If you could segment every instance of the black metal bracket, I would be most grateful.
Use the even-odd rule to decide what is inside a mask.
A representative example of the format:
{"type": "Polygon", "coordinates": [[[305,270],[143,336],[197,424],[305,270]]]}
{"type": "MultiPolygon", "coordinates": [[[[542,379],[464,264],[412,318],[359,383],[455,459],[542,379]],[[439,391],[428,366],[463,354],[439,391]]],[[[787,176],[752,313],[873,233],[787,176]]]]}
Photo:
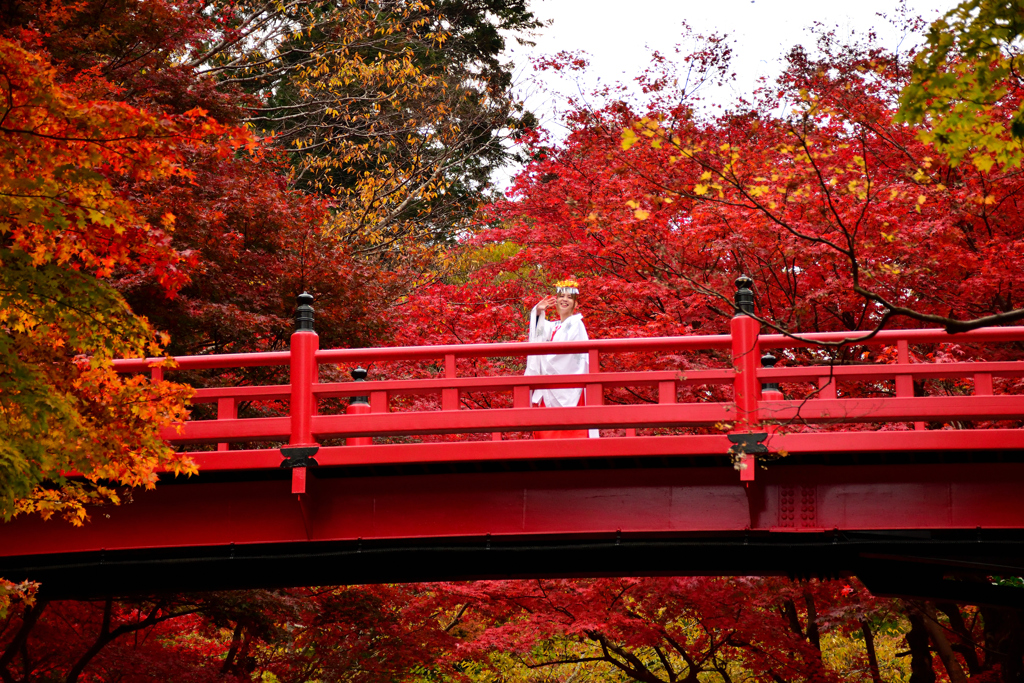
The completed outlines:
{"type": "Polygon", "coordinates": [[[312,457],[320,450],[318,445],[312,446],[286,446],[279,448],[284,459],[279,467],[287,469],[302,467],[318,466],[318,462],[312,457]]]}
{"type": "Polygon", "coordinates": [[[767,439],[768,433],[734,433],[727,435],[729,440],[735,444],[729,448],[728,453],[731,456],[735,456],[759,454],[768,454],[769,450],[763,442],[767,439]]]}

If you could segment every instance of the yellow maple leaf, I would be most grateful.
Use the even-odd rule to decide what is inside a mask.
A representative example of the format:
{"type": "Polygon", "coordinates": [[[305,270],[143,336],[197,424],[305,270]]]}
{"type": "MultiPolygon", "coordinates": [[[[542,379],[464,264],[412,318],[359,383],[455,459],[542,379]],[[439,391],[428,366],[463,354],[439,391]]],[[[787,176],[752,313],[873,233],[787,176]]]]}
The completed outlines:
{"type": "Polygon", "coordinates": [[[621,146],[623,150],[628,150],[637,142],[638,138],[632,128],[623,129],[621,146]]]}

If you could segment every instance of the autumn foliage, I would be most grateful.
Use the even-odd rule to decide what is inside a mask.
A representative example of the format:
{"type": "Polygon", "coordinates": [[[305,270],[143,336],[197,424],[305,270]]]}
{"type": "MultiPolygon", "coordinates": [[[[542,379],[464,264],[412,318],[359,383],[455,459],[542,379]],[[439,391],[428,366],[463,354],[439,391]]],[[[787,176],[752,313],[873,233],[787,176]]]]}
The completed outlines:
{"type": "Polygon", "coordinates": [[[1021,648],[1005,638],[1018,623],[1013,613],[992,608],[961,608],[948,604],[874,599],[855,581],[799,581],[776,578],[674,577],[511,581],[246,591],[85,602],[38,602],[0,624],[0,674],[6,680],[281,680],[410,681],[441,678],[466,681],[546,681],[565,680],[673,683],[688,681],[906,681],[911,675],[933,680],[1013,681],[1021,648]]]}
{"type": "MultiPolygon", "coordinates": [[[[647,99],[633,103],[606,89],[596,110],[574,101],[565,141],[552,141],[510,97],[497,32],[537,25],[522,3],[194,2],[8,2],[0,15],[0,512],[87,521],[87,505],[118,503],[131,487],[152,487],[161,471],[191,475],[196,470],[157,437],[161,429],[187,417],[188,386],[113,373],[111,360],[123,356],[284,349],[295,294],[314,291],[322,346],[521,341],[528,309],[552,281],[571,274],[583,282],[582,308],[592,338],[722,333],[732,312],[732,280],[743,271],[757,281],[758,315],[770,326],[794,333],[927,324],[954,330],[1022,319],[1019,158],[1006,142],[1021,101],[1014,83],[998,91],[999,145],[968,158],[897,112],[909,84],[908,57],[822,35],[816,52],[795,48],[780,79],[724,113],[709,115],[660,55],[639,82],[647,99]],[[489,171],[510,157],[501,142],[512,130],[530,160],[504,199],[488,194],[489,171]]],[[[996,609],[875,599],[854,581],[800,581],[769,577],[608,578],[319,588],[62,602],[33,599],[34,585],[0,582],[0,612],[13,595],[22,602],[0,617],[0,680],[487,680],[779,681],[884,680],[911,672],[915,680],[1015,680],[1024,648],[1018,616],[996,609]]],[[[727,74],[728,47],[715,38],[683,62],[703,85],[727,74]]],[[[685,371],[723,358],[634,354],[614,359],[620,367],[685,371]]],[[[518,359],[467,360],[460,373],[520,373],[518,359]]],[[[849,360],[863,350],[806,350],[813,361],[849,360]]],[[[187,376],[195,384],[252,382],[253,375],[187,376]]],[[[564,54],[541,65],[570,72],[586,62],[564,54]]],[[[608,402],[655,400],[623,389],[608,402]]],[[[467,395],[469,407],[493,405],[494,397],[467,395]]],[[[704,388],[690,388],[689,400],[715,398],[704,388]]],[[[943,348],[934,353],[972,355],[973,349],[943,348]]]]}
{"type": "Polygon", "coordinates": [[[189,143],[211,137],[221,140],[230,151],[229,131],[196,112],[177,118],[154,117],[123,103],[97,98],[110,84],[84,75],[73,83],[59,84],[56,70],[43,57],[3,38],[0,66],[4,77],[0,153],[4,160],[0,189],[3,196],[0,253],[3,264],[0,318],[7,332],[0,340],[2,394],[5,417],[0,445],[0,467],[4,472],[0,506],[6,520],[18,512],[63,513],[78,523],[85,517],[84,503],[118,499],[113,485],[153,486],[157,470],[190,471],[193,465],[178,458],[158,436],[160,428],[184,417],[182,402],[189,390],[172,384],[152,385],[147,378],[124,378],[113,372],[110,361],[114,356],[158,354],[160,339],[146,321],[137,317],[105,280],[118,268],[149,273],[169,293],[182,286],[181,255],[171,247],[167,232],[173,227],[173,214],[151,223],[115,187],[116,178],[149,179],[180,173],[179,163],[189,143]],[[84,475],[84,480],[65,477],[74,471],[84,475]]]}

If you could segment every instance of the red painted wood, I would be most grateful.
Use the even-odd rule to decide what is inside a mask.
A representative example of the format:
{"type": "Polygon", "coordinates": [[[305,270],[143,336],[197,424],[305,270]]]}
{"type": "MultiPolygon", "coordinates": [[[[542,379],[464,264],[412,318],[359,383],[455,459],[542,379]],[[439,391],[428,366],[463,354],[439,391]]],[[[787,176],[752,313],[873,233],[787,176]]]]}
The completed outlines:
{"type": "Polygon", "coordinates": [[[1001,377],[1024,377],[1024,363],[1016,362],[962,362],[960,363],[914,364],[886,364],[840,365],[824,368],[824,376],[822,366],[797,366],[759,369],[758,374],[764,382],[814,382],[820,377],[833,377],[839,380],[869,381],[892,380],[898,376],[908,376],[917,380],[933,378],[964,378],[971,377],[978,373],[985,373],[1001,377]]]}
{"type": "Polygon", "coordinates": [[[761,402],[759,410],[762,418],[785,422],[801,422],[835,424],[863,422],[903,422],[915,420],[940,421],[962,419],[987,420],[1011,419],[1024,417],[1024,396],[1014,395],[992,396],[938,396],[903,398],[866,398],[822,399],[761,402]]]}
{"type": "Polygon", "coordinates": [[[579,387],[585,384],[580,377],[589,378],[590,383],[598,382],[606,388],[654,386],[664,381],[672,381],[681,385],[727,384],[733,380],[732,369],[714,369],[712,370],[688,371],[685,376],[672,371],[605,373],[585,375],[508,376],[418,379],[410,380],[382,380],[359,383],[327,383],[316,385],[314,391],[318,397],[345,397],[364,394],[371,390],[386,390],[392,395],[436,394],[447,388],[478,392],[513,390],[517,387],[545,388],[579,387]]]}
{"type": "Polygon", "coordinates": [[[269,385],[267,386],[247,386],[203,388],[196,389],[191,403],[208,403],[218,401],[224,398],[234,398],[240,400],[290,400],[291,392],[291,385],[269,385]]]}
{"type": "MultiPolygon", "coordinates": [[[[732,341],[732,356],[734,373],[734,399],[736,410],[732,432],[761,432],[761,427],[758,412],[758,402],[761,396],[761,384],[758,374],[761,353],[758,342],[760,323],[748,315],[739,314],[730,321],[732,341]]],[[[755,478],[756,466],[754,454],[746,453],[739,456],[738,468],[741,482],[753,482],[755,478]]]]}
{"type": "Polygon", "coordinates": [[[1018,495],[1024,484],[1024,463],[992,464],[859,467],[793,466],[759,473],[762,501],[752,508],[744,488],[736,485],[734,473],[721,468],[536,472],[345,478],[317,478],[314,470],[306,475],[306,521],[299,501],[281,481],[220,482],[175,484],[136,494],[131,505],[107,508],[82,529],[26,516],[4,525],[0,556],[9,556],[121,549],[264,543],[418,538],[497,537],[516,538],[630,534],[685,534],[760,530],[782,533],[834,530],[939,529],[1024,529],[1024,509],[1018,495]]]}
{"type": "Polygon", "coordinates": [[[178,427],[172,427],[161,432],[164,439],[174,444],[227,442],[240,441],[288,441],[291,435],[291,417],[274,417],[272,418],[255,418],[228,420],[189,421],[178,427]]]}
{"type": "Polygon", "coordinates": [[[291,469],[291,493],[294,495],[305,494],[307,491],[307,467],[297,467],[291,469]]]}
{"type": "Polygon", "coordinates": [[[730,321],[733,342],[732,349],[734,372],[734,399],[737,409],[734,419],[735,425],[733,431],[739,432],[758,431],[758,403],[761,389],[758,371],[760,364],[760,351],[758,341],[759,322],[747,315],[738,315],[730,321]]]}
{"type": "MultiPolygon", "coordinates": [[[[217,398],[217,420],[237,419],[237,399],[233,397],[217,398]]],[[[230,444],[226,443],[218,443],[217,447],[219,451],[226,451],[230,450],[230,444]]]]}
{"type": "MultiPolygon", "coordinates": [[[[367,403],[349,403],[346,409],[346,415],[358,415],[369,414],[372,410],[371,405],[367,403]]],[[[346,439],[346,446],[369,446],[373,444],[373,437],[350,437],[346,439]]]]}
{"type": "MultiPolygon", "coordinates": [[[[652,457],[721,457],[730,445],[724,434],[671,436],[529,441],[416,443],[364,446],[355,451],[347,447],[322,447],[316,456],[322,467],[340,466],[413,464],[589,458],[652,457]]],[[[897,457],[903,453],[937,453],[957,451],[988,452],[1024,448],[1024,431],[1011,429],[952,430],[865,432],[824,432],[800,434],[773,434],[766,442],[771,451],[797,455],[839,455],[853,453],[886,453],[897,457]]],[[[187,454],[196,460],[202,472],[244,470],[278,469],[282,457],[276,450],[254,449],[225,452],[194,452],[187,454]]]]}
{"type": "Polygon", "coordinates": [[[993,395],[993,372],[978,372],[974,375],[975,391],[975,395],[993,395]]]}
{"type": "MultiPolygon", "coordinates": [[[[320,350],[315,354],[319,364],[347,364],[364,361],[425,360],[442,358],[447,354],[453,354],[458,358],[526,356],[535,350],[530,343],[522,343],[320,350]]],[[[720,349],[730,349],[732,344],[731,335],[708,335],[704,336],[666,337],[635,339],[598,339],[581,342],[556,342],[544,347],[551,353],[578,353],[593,350],[611,353],[637,351],[651,352],[720,349]]],[[[902,339],[915,343],[965,343],[1024,341],[1024,327],[1000,327],[979,329],[951,335],[940,329],[908,330],[882,330],[868,339],[856,343],[863,345],[892,345],[902,339]]],[[[186,369],[230,368],[289,365],[290,352],[265,352],[249,354],[226,354],[173,357],[179,368],[186,369]]],[[[806,348],[821,342],[833,342],[864,337],[868,332],[842,332],[801,334],[799,340],[783,335],[759,335],[760,349],[781,348],[806,348]]],[[[163,358],[115,360],[115,368],[121,372],[148,372],[152,363],[163,361],[163,358]]]]}
{"type": "MultiPolygon", "coordinates": [[[[810,397],[812,399],[836,399],[838,395],[837,385],[838,381],[835,375],[830,374],[826,376],[819,376],[817,379],[818,392],[810,397]]],[[[770,418],[766,414],[766,419],[770,418]]]]}
{"type": "Polygon", "coordinates": [[[883,330],[874,334],[868,339],[861,339],[871,333],[864,331],[838,332],[798,334],[799,340],[786,335],[760,335],[761,349],[780,348],[805,348],[814,346],[821,342],[838,342],[846,340],[859,340],[856,344],[871,346],[892,346],[902,339],[914,344],[937,343],[958,343],[1007,342],[1018,341],[1024,338],[1024,327],[990,327],[954,334],[950,334],[941,329],[883,330]]]}
{"type": "Polygon", "coordinates": [[[289,445],[315,445],[311,429],[312,417],[316,412],[316,401],[311,387],[318,381],[317,375],[318,367],[314,358],[318,347],[318,336],[312,330],[302,330],[294,332],[291,339],[290,376],[291,392],[290,405],[291,427],[289,445]]]}
{"type": "MultiPolygon", "coordinates": [[[[536,353],[536,347],[528,342],[494,344],[471,344],[440,346],[390,347],[363,349],[342,349],[320,350],[316,356],[320,364],[350,364],[356,362],[383,362],[403,360],[423,360],[442,359],[450,353],[457,358],[508,357],[528,356],[536,353]]],[[[549,342],[544,347],[546,353],[588,353],[593,349],[601,353],[675,351],[731,348],[730,335],[709,335],[707,336],[663,337],[636,339],[597,339],[575,342],[549,342]]]]}
{"type": "MultiPolygon", "coordinates": [[[[551,428],[624,428],[635,434],[636,428],[706,426],[731,422],[738,431],[759,431],[759,417],[774,423],[809,423],[914,422],[921,432],[925,422],[970,419],[1018,419],[1024,416],[1024,396],[992,396],[992,377],[1024,377],[1024,362],[909,364],[909,343],[966,339],[973,342],[1024,339],[1024,327],[981,330],[953,337],[937,330],[884,331],[868,342],[896,344],[902,362],[890,365],[837,366],[823,376],[821,367],[759,368],[759,345],[804,344],[775,335],[758,335],[758,323],[747,315],[736,317],[729,337],[736,367],[692,371],[682,374],[666,371],[535,377],[456,377],[456,358],[486,355],[511,356],[529,344],[499,344],[438,347],[317,351],[315,333],[296,333],[292,351],[287,354],[229,355],[198,360],[198,367],[229,363],[242,366],[291,360],[295,384],[283,386],[200,389],[195,401],[217,401],[222,408],[240,400],[291,400],[291,415],[287,421],[277,418],[235,419],[224,409],[215,422],[187,422],[182,431],[168,430],[165,436],[173,443],[197,443],[284,440],[296,445],[331,437],[365,439],[377,436],[529,431],[551,428]],[[443,358],[446,376],[431,379],[320,384],[316,382],[316,363],[355,359],[372,352],[375,360],[443,358]],[[531,388],[584,386],[589,406],[536,412],[528,409],[531,388]],[[974,397],[912,396],[913,380],[936,377],[973,377],[977,388],[974,397]],[[699,403],[674,405],[679,386],[730,383],[735,386],[736,404],[699,403]],[[757,401],[761,381],[815,381],[824,388],[807,399],[757,401]],[[315,416],[315,399],[370,394],[371,415],[315,416]],[[512,391],[514,409],[460,411],[458,398],[461,391],[512,391]],[[604,389],[620,387],[658,387],[659,405],[602,406],[604,389]],[[836,385],[844,381],[895,381],[897,398],[837,398],[836,385]],[[387,413],[389,397],[408,394],[441,394],[443,412],[387,413]]],[[[722,347],[723,336],[664,339],[604,340],[555,344],[552,350],[585,350],[592,355],[622,351],[722,347]]],[[[119,361],[119,368],[129,370],[146,361],[119,361]]],[[[190,359],[178,359],[182,368],[194,365],[190,359]]],[[[811,337],[832,339],[834,334],[811,337]]]]}
{"type": "MultiPolygon", "coordinates": [[[[290,351],[238,354],[216,354],[197,356],[181,356],[173,357],[176,367],[182,369],[205,369],[228,368],[274,366],[281,366],[288,365],[290,361],[290,351]]],[[[119,359],[114,361],[114,367],[120,372],[142,372],[147,371],[152,363],[164,361],[164,358],[149,358],[145,359],[119,359]]]]}
{"type": "MultiPolygon", "coordinates": [[[[710,426],[731,419],[734,414],[731,404],[704,403],[698,404],[659,405],[655,404],[547,408],[543,411],[526,408],[395,413],[352,416],[314,416],[313,433],[322,439],[357,435],[400,436],[419,434],[445,434],[502,431],[531,431],[561,428],[565,429],[686,426],[710,426]]],[[[186,438],[190,437],[190,423],[185,426],[186,438]]]]}

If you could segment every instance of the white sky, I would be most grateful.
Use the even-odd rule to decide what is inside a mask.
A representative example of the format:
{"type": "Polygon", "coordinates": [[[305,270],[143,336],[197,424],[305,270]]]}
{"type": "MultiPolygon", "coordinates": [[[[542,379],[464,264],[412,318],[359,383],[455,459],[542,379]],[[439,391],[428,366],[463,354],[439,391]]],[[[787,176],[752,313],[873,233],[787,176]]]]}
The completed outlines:
{"type": "MultiPolygon", "coordinates": [[[[901,35],[878,13],[896,14],[897,3],[892,0],[821,1],[801,0],[532,0],[531,9],[539,19],[552,23],[538,32],[535,47],[523,47],[510,40],[507,55],[513,62],[528,106],[556,137],[560,137],[557,110],[564,107],[564,95],[576,91],[580,85],[544,75],[545,93],[527,81],[531,76],[529,57],[565,51],[586,51],[591,64],[584,78],[584,91],[598,83],[629,82],[646,68],[652,48],[670,57],[681,37],[681,23],[685,20],[695,34],[729,33],[733,50],[733,70],[738,75],[730,91],[714,93],[715,102],[728,106],[736,97],[750,94],[760,76],[775,77],[781,70],[782,58],[796,43],[812,48],[815,40],[807,29],[816,21],[836,30],[840,35],[876,31],[883,46],[892,49],[918,39],[901,35]]],[[[905,7],[910,15],[920,15],[929,21],[956,5],[957,0],[906,0],[905,7]]]]}

